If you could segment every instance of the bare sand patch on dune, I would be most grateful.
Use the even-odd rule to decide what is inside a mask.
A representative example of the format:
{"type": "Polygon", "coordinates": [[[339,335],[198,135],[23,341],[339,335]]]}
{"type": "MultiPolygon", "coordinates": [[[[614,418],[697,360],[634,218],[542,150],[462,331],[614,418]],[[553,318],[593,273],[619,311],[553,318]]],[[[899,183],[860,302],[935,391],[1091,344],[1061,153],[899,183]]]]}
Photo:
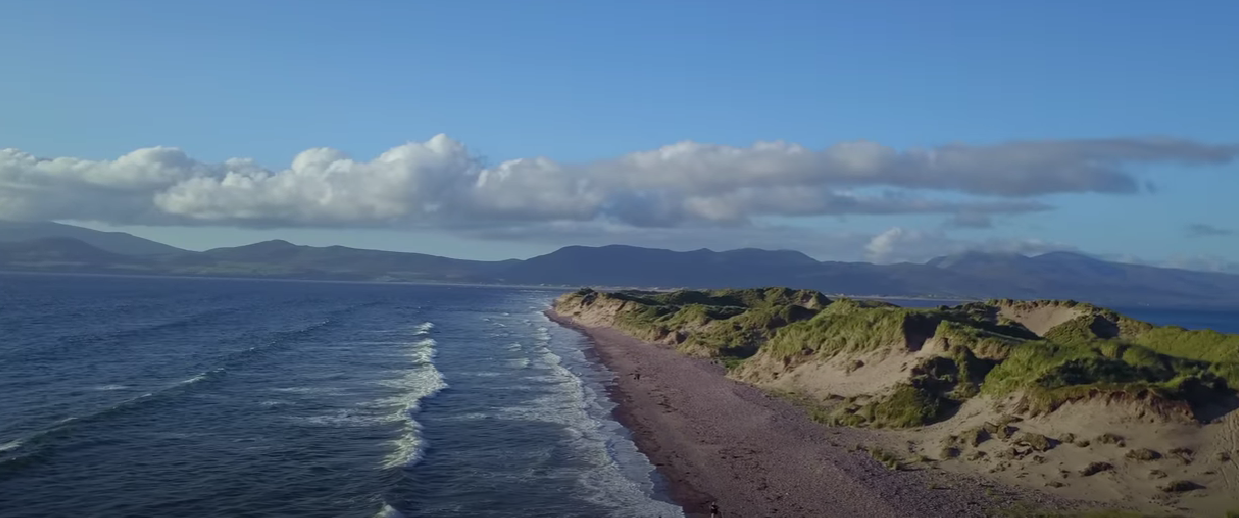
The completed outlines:
{"type": "Polygon", "coordinates": [[[999,316],[1019,323],[1037,335],[1043,336],[1052,329],[1057,326],[1075,319],[1085,314],[1084,310],[1055,304],[1040,304],[1033,302],[1016,302],[1016,303],[999,305],[999,316]]]}

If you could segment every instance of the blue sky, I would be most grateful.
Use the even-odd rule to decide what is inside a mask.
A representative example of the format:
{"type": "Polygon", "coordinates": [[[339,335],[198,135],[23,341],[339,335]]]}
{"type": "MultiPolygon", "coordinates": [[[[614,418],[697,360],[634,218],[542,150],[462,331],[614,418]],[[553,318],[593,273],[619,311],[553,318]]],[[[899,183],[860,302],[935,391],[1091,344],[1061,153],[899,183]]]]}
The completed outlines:
{"type": "MultiPolygon", "coordinates": [[[[0,23],[0,54],[9,70],[0,83],[0,146],[38,157],[89,161],[130,191],[98,181],[50,179],[0,192],[0,216],[81,221],[96,228],[116,228],[193,249],[281,237],[302,244],[338,244],[484,258],[526,256],[573,243],[626,242],[676,248],[758,246],[802,249],[822,258],[911,260],[968,247],[1027,250],[1065,248],[1153,262],[1239,259],[1239,227],[1239,170],[1228,146],[1239,142],[1239,34],[1236,2],[973,2],[681,1],[241,2],[65,1],[9,2],[0,23]],[[690,165],[656,163],[636,173],[618,166],[591,166],[684,141],[748,150],[757,141],[786,141],[814,150],[865,139],[895,151],[960,144],[980,152],[1006,142],[1141,138],[1159,135],[1210,148],[1162,151],[1163,160],[1142,160],[1144,151],[1054,151],[1108,164],[1140,185],[1136,193],[1056,176],[1064,186],[1031,193],[959,186],[980,176],[940,184],[911,179],[839,184],[845,173],[816,177],[787,173],[780,186],[859,198],[855,212],[836,204],[790,212],[783,194],[765,193],[768,172],[739,171],[728,195],[744,192],[745,203],[709,198],[704,209],[687,201],[720,194],[696,190],[690,165]],[[249,176],[284,172],[304,150],[326,146],[363,162],[408,142],[424,143],[443,133],[481,159],[471,174],[516,158],[549,157],[555,174],[500,187],[485,203],[450,201],[407,162],[400,178],[373,179],[374,169],[332,170],[355,180],[331,180],[332,201],[372,186],[385,208],[308,204],[323,199],[323,185],[304,186],[292,175],[276,187],[213,186],[196,192],[180,184],[193,175],[222,178],[229,157],[253,158],[249,176]],[[138,191],[133,177],[154,167],[139,161],[97,165],[154,145],[180,148],[184,155],[154,159],[178,193],[149,206],[152,195],[175,189],[143,176],[151,191],[138,191]],[[576,174],[608,187],[589,204],[561,197],[590,198],[591,192],[568,189],[553,199],[542,193],[546,182],[572,182],[576,174]],[[912,210],[891,206],[901,196],[964,207],[912,210]],[[950,225],[955,210],[986,215],[969,229],[950,225]],[[670,216],[634,223],[631,211],[670,216]],[[650,178],[678,176],[684,181],[665,185],[650,178]],[[1017,202],[1040,208],[994,209],[1017,202]],[[388,197],[392,185],[415,190],[388,197]]],[[[986,164],[984,174],[1002,177],[1030,151],[1019,147],[986,164]]],[[[0,172],[8,184],[37,173],[24,161],[0,172]]]]}

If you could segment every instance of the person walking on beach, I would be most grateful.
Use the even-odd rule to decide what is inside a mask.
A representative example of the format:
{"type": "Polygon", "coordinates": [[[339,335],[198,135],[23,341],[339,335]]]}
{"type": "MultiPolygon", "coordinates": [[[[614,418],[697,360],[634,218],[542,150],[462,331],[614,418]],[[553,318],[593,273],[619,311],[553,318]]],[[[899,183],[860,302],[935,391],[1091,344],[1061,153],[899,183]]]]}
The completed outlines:
{"type": "Polygon", "coordinates": [[[721,518],[721,514],[717,502],[712,502],[710,505],[710,518],[721,518]]]}

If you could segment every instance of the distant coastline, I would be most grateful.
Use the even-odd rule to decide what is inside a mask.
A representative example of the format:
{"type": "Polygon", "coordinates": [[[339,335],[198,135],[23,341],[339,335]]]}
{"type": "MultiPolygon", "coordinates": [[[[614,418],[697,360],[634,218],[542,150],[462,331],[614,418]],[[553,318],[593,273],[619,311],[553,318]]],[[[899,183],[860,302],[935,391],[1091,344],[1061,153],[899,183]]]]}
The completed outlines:
{"type": "MultiPolygon", "coordinates": [[[[566,285],[443,281],[431,280],[324,279],[308,277],[233,276],[122,273],[0,269],[0,275],[104,277],[127,278],[244,281],[289,282],[388,285],[484,287],[495,288],[532,289],[554,292],[570,291],[585,287],[602,291],[634,290],[665,293],[675,291],[679,288],[590,285],[566,285]]],[[[949,305],[986,300],[982,298],[958,298],[906,295],[866,295],[830,293],[830,297],[843,297],[860,300],[897,301],[911,301],[949,305]]],[[[1208,305],[1198,303],[1164,304],[1134,303],[1114,305],[1118,308],[1129,307],[1183,311],[1228,311],[1239,310],[1239,303],[1208,305]]],[[[937,304],[916,304],[916,306],[928,306],[937,304]]]]}
{"type": "Polygon", "coordinates": [[[177,275],[103,273],[6,270],[0,270],[0,275],[43,276],[57,276],[119,278],[161,279],[243,281],[310,283],[345,284],[389,285],[480,287],[500,288],[533,289],[552,291],[564,291],[578,288],[573,286],[560,286],[509,284],[476,283],[441,281],[393,281],[322,279],[291,277],[245,277],[223,276],[177,275]]]}
{"type": "MultiPolygon", "coordinates": [[[[522,284],[474,282],[461,282],[426,280],[422,281],[347,279],[320,279],[309,277],[232,276],[193,275],[173,274],[152,274],[19,270],[0,270],[0,275],[68,276],[129,278],[246,281],[334,283],[349,284],[404,285],[420,285],[533,289],[552,291],[570,291],[584,287],[604,291],[625,291],[672,292],[688,288],[672,288],[625,286],[589,285],[585,286],[571,285],[522,284]]],[[[828,294],[833,297],[845,297],[866,300],[901,300],[960,303],[978,299],[947,298],[908,296],[884,296],[841,294],[828,294]]]]}
{"type": "Polygon", "coordinates": [[[463,259],[421,253],[328,246],[306,246],[278,240],[198,251],[185,250],[121,233],[106,233],[65,225],[12,225],[0,225],[0,270],[15,272],[153,276],[157,277],[328,281],[573,288],[586,286],[604,290],[637,289],[662,292],[679,288],[764,287],[785,286],[862,299],[952,303],[1005,298],[1075,300],[1116,307],[1239,308],[1239,275],[1158,267],[1109,261],[1081,253],[1055,252],[1030,256],[972,251],[933,258],[921,263],[884,263],[823,261],[795,251],[750,249],[681,251],[620,245],[566,246],[549,253],[523,259],[485,260],[463,259]]]}

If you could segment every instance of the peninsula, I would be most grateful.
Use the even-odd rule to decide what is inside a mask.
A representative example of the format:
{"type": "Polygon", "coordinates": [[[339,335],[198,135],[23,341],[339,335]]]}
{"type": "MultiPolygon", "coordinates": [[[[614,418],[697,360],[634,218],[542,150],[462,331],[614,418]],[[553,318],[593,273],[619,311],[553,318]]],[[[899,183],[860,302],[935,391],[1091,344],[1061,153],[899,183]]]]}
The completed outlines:
{"type": "Polygon", "coordinates": [[[899,516],[985,513],[1011,505],[1066,510],[1113,507],[1152,515],[1225,516],[1239,506],[1239,335],[1154,326],[1093,305],[1071,301],[996,300],[932,308],[906,308],[883,302],[828,297],[816,291],[772,288],[668,292],[579,290],[557,298],[550,315],[591,335],[603,360],[621,376],[614,395],[640,445],[673,483],[673,494],[692,513],[711,499],[742,510],[744,516],[809,515],[813,512],[899,516]]]}

